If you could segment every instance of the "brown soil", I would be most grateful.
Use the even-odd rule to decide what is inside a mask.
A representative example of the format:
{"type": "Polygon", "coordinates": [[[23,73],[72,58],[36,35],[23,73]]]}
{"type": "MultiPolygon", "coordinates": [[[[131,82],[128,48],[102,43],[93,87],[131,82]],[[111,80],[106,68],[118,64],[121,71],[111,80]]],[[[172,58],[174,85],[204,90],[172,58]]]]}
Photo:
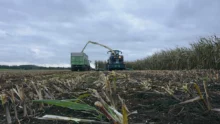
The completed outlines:
{"type": "MultiPolygon", "coordinates": [[[[207,87],[210,98],[209,98],[212,108],[220,108],[220,86],[219,71],[207,70],[193,70],[189,71],[117,71],[117,92],[124,100],[130,112],[137,111],[137,114],[133,114],[129,116],[129,123],[131,124],[135,123],[168,124],[220,124],[220,112],[208,111],[202,100],[181,105],[179,103],[186,100],[191,99],[198,95],[191,82],[197,83],[200,87],[205,99],[205,92],[203,86],[203,81],[206,81],[208,85],[207,87]],[[190,90],[194,96],[190,96],[181,89],[184,83],[188,84],[190,90]],[[175,98],[167,93],[162,87],[168,87],[174,91],[175,98]],[[180,100],[179,102],[176,98],[180,100]]],[[[10,89],[18,87],[24,87],[25,98],[28,109],[28,116],[23,118],[23,109],[18,107],[19,105],[19,100],[17,107],[18,114],[21,124],[74,124],[74,122],[41,120],[34,118],[36,117],[40,117],[46,114],[50,114],[73,117],[93,119],[90,113],[88,114],[64,108],[52,106],[52,107],[45,106],[42,111],[39,108],[39,104],[32,103],[32,100],[39,99],[38,95],[31,82],[33,82],[38,89],[42,89],[42,95],[44,99],[48,99],[52,98],[57,99],[71,99],[76,98],[81,94],[85,93],[89,88],[96,89],[100,92],[103,87],[103,75],[107,75],[111,72],[80,72],[58,71],[30,71],[16,72],[9,71],[11,72],[0,72],[0,94],[6,93],[7,94],[10,89]]],[[[3,106],[0,106],[0,124],[7,124],[3,106]]],[[[92,106],[97,99],[91,96],[82,100],[84,101],[92,106]]],[[[15,114],[12,106],[10,106],[10,110],[13,123],[16,124],[15,114]]],[[[11,105],[10,100],[9,103],[11,105]]]]}

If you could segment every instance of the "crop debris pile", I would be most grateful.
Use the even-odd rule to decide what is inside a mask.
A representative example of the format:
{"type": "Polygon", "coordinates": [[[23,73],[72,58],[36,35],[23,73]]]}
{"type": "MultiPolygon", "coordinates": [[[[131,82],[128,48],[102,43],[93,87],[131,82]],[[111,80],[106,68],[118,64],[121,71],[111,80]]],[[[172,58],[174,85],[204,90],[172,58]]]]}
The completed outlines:
{"type": "Polygon", "coordinates": [[[115,122],[144,123],[166,124],[167,123],[218,123],[220,120],[220,86],[219,71],[211,70],[172,71],[155,71],[126,71],[100,72],[96,71],[84,72],[56,71],[31,71],[17,72],[10,71],[0,72],[0,94],[1,98],[0,115],[0,123],[16,123],[27,124],[36,123],[40,124],[49,123],[69,124],[69,121],[48,120],[41,120],[46,115],[52,115],[88,119],[82,121],[92,120],[105,122],[110,124],[115,122]],[[115,117],[108,113],[100,114],[94,113],[93,115],[88,111],[79,111],[40,102],[35,103],[34,100],[38,101],[49,100],[73,100],[78,103],[79,101],[93,108],[99,109],[103,106],[99,104],[106,102],[110,107],[117,108],[117,110],[110,108],[116,113],[115,117]],[[125,114],[128,118],[127,122],[124,116],[125,114]]]}

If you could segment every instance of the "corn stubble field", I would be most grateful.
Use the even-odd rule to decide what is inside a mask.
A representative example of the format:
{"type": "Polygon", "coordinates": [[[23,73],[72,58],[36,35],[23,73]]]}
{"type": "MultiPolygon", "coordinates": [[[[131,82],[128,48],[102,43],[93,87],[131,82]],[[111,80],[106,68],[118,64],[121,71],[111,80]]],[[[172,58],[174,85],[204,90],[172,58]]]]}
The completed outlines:
{"type": "Polygon", "coordinates": [[[86,123],[127,124],[140,124],[144,123],[155,124],[172,124],[209,123],[216,124],[220,122],[220,86],[219,71],[213,70],[170,71],[165,71],[150,70],[148,71],[115,71],[111,72],[103,71],[78,72],[62,71],[0,71],[0,90],[1,96],[0,117],[0,123],[5,124],[9,123],[18,124],[72,124],[76,121],[86,123]],[[65,118],[67,121],[53,120],[51,115],[55,115],[61,117],[73,117],[71,118],[65,118]],[[62,100],[61,102],[57,101],[54,103],[55,100],[62,100]],[[74,121],[68,121],[72,119],[74,121]]]}

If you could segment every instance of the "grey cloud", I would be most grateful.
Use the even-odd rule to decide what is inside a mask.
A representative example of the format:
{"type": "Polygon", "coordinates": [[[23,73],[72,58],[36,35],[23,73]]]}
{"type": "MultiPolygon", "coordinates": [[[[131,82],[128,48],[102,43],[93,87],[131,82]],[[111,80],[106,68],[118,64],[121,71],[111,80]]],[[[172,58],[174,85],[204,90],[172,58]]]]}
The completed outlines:
{"type": "MultiPolygon", "coordinates": [[[[18,62],[44,64],[50,65],[55,64],[68,65],[70,56],[70,52],[80,52],[88,40],[96,41],[106,45],[114,49],[118,49],[122,50],[125,56],[126,60],[131,60],[140,59],[150,55],[156,51],[169,48],[173,48],[177,46],[189,46],[189,43],[195,41],[202,36],[209,36],[215,34],[220,34],[220,28],[218,23],[220,19],[218,16],[220,2],[217,0],[210,1],[202,0],[184,0],[180,1],[172,0],[168,2],[161,0],[153,0],[147,1],[143,0],[135,1],[124,1],[111,0],[107,1],[97,0],[89,0],[85,1],[79,0],[31,0],[1,0],[0,3],[0,64],[4,62],[14,63],[18,62]]],[[[90,44],[85,51],[89,56],[90,60],[106,60],[108,57],[106,49],[95,45],[90,44]]]]}
{"type": "Polygon", "coordinates": [[[86,15],[89,12],[86,10],[86,6],[84,6],[84,3],[80,0],[73,0],[75,1],[69,0],[65,0],[65,2],[57,0],[37,0],[39,1],[33,0],[20,0],[19,4],[17,4],[12,0],[7,0],[9,1],[3,0],[1,3],[2,7],[0,8],[4,8],[4,11],[1,13],[6,13],[2,15],[4,16],[9,15],[8,20],[14,22],[19,20],[15,20],[15,18],[18,19],[23,19],[23,21],[32,20],[30,21],[38,20],[42,20],[47,21],[45,20],[53,21],[54,19],[57,21],[66,21],[69,19],[74,19],[71,17],[75,17],[75,18],[86,15]],[[18,16],[14,18],[12,16],[18,16]],[[26,18],[22,17],[25,16],[26,16],[26,18]]]}
{"type": "Polygon", "coordinates": [[[220,5],[220,1],[218,0],[206,1],[208,0],[192,0],[194,1],[188,0],[183,0],[178,3],[173,12],[173,16],[172,17],[169,21],[171,26],[174,26],[174,28],[189,29],[200,30],[206,32],[207,32],[207,30],[212,33],[217,32],[219,32],[220,31],[215,29],[219,28],[218,22],[220,21],[219,13],[220,9],[219,7],[220,5]]]}

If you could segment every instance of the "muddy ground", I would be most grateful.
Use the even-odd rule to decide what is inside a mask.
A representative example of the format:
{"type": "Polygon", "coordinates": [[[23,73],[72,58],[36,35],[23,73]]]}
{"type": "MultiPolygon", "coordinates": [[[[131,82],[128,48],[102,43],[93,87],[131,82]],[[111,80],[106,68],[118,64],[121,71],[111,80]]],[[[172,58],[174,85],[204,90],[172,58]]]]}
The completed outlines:
{"type": "MultiPolygon", "coordinates": [[[[116,71],[116,76],[117,94],[123,98],[130,112],[137,111],[137,113],[129,116],[129,124],[137,123],[142,124],[146,123],[153,124],[220,124],[220,112],[209,110],[206,104],[201,100],[184,104],[179,104],[179,103],[193,98],[199,96],[198,93],[194,87],[193,83],[197,83],[199,85],[202,95],[206,98],[203,82],[207,82],[207,87],[211,109],[216,108],[220,108],[220,86],[219,71],[209,70],[174,71],[150,71],[116,71]],[[183,87],[187,84],[190,93],[186,92],[183,87]],[[172,91],[173,95],[166,91],[172,91]]],[[[41,120],[34,118],[36,117],[40,117],[46,114],[52,114],[72,117],[85,118],[91,119],[93,117],[90,114],[59,107],[45,105],[41,110],[38,104],[32,102],[32,101],[40,98],[38,93],[40,90],[42,99],[71,99],[76,98],[82,94],[87,93],[88,89],[95,89],[101,93],[104,86],[105,78],[111,72],[97,72],[99,71],[83,72],[57,71],[2,71],[0,74],[0,94],[7,94],[10,98],[10,90],[17,87],[23,87],[25,96],[24,102],[27,106],[27,114],[24,118],[24,113],[21,102],[18,96],[15,96],[17,100],[16,103],[18,118],[21,124],[74,124],[74,122],[41,120]]],[[[8,99],[9,109],[13,124],[17,123],[14,110],[9,97],[8,99]]],[[[0,124],[6,124],[5,109],[1,104],[0,109],[0,124]]],[[[94,102],[98,100],[94,96],[90,96],[82,100],[94,107],[94,102]]]]}

